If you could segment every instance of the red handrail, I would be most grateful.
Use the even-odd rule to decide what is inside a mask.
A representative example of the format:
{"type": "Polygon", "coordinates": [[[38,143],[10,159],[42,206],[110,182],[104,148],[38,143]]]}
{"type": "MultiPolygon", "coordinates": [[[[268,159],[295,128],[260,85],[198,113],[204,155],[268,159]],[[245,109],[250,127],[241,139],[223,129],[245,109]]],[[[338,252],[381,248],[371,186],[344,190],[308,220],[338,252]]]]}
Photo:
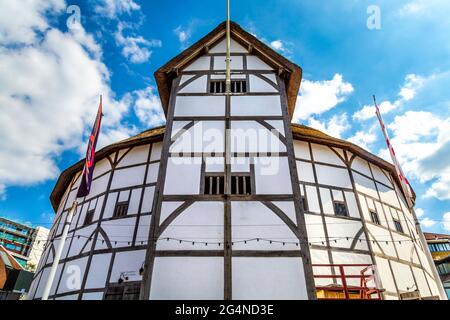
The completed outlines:
{"type": "Polygon", "coordinates": [[[376,294],[378,299],[382,300],[381,291],[378,287],[378,281],[376,269],[374,265],[366,264],[312,264],[313,269],[319,267],[324,267],[333,268],[333,270],[339,269],[339,274],[324,274],[312,275],[316,279],[341,279],[341,285],[337,285],[333,281],[327,286],[322,285],[316,286],[316,290],[328,290],[332,289],[340,291],[344,294],[344,299],[351,299],[350,292],[359,292],[360,299],[373,299],[372,295],[376,294]],[[348,286],[348,279],[360,279],[360,286],[348,286]],[[346,274],[346,268],[361,268],[358,274],[346,274]],[[369,282],[374,281],[374,286],[369,287],[369,282]],[[366,273],[370,271],[370,275],[366,273]],[[331,285],[335,287],[330,287],[331,285]]]}

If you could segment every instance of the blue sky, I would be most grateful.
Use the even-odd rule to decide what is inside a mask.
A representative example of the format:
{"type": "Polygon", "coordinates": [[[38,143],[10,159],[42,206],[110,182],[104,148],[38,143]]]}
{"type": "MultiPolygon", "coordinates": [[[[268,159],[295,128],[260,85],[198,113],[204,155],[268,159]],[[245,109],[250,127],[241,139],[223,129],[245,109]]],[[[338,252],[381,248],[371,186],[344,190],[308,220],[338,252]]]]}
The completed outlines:
{"type": "MultiPolygon", "coordinates": [[[[94,118],[100,92],[104,95],[105,119],[99,146],[117,141],[164,122],[152,72],[172,57],[207,33],[223,20],[225,15],[225,1],[199,0],[170,1],[106,0],[69,1],[59,0],[30,0],[25,7],[21,1],[3,0],[0,4],[0,161],[0,215],[37,225],[50,226],[54,214],[48,198],[60,172],[82,157],[90,127],[94,118]]],[[[351,0],[256,0],[232,1],[232,19],[303,68],[304,78],[294,120],[356,143],[376,154],[389,159],[371,104],[371,95],[376,93],[395,148],[405,171],[418,196],[416,208],[425,230],[450,233],[450,94],[447,88],[450,79],[449,2],[445,0],[365,1],[351,0]],[[368,27],[368,20],[379,23],[375,29],[368,27]]]]}

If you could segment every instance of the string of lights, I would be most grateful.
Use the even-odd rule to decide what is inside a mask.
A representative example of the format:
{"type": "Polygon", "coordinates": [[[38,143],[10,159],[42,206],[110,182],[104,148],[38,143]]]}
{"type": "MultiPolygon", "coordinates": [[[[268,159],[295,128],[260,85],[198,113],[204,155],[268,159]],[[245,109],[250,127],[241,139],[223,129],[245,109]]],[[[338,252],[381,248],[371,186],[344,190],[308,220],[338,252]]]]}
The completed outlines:
{"type": "MultiPolygon", "coordinates": [[[[282,237],[284,238],[271,237],[270,239],[262,237],[250,238],[236,238],[230,243],[233,245],[242,243],[246,244],[250,242],[265,242],[272,244],[294,245],[298,246],[302,243],[311,245],[316,244],[320,244],[325,245],[327,241],[330,243],[338,243],[338,241],[352,241],[356,240],[360,243],[365,242],[372,242],[373,244],[380,243],[397,243],[401,245],[404,242],[416,242],[416,239],[388,240],[381,239],[384,237],[391,237],[388,235],[382,235],[380,236],[374,236],[378,240],[369,240],[347,236],[335,237],[308,237],[309,240],[299,240],[298,238],[294,238],[282,237]]],[[[183,238],[183,239],[168,237],[163,237],[161,238],[154,238],[149,241],[156,241],[154,242],[167,241],[167,242],[172,241],[180,243],[190,243],[194,245],[215,245],[219,246],[224,245],[224,241],[219,241],[222,239],[216,238],[204,238],[200,239],[196,238],[183,238]]],[[[114,236],[109,238],[110,243],[118,244],[125,243],[130,245],[134,242],[130,240],[118,240],[118,238],[123,238],[129,236],[114,236]]],[[[81,235],[73,235],[66,238],[69,239],[85,239],[89,242],[93,241],[92,237],[81,235]]],[[[136,238],[135,243],[143,245],[148,243],[149,239],[136,238]]],[[[45,244],[52,243],[55,241],[51,239],[47,240],[38,240],[37,244],[45,244]]],[[[101,242],[103,244],[107,241],[97,238],[95,242],[101,242]]]]}

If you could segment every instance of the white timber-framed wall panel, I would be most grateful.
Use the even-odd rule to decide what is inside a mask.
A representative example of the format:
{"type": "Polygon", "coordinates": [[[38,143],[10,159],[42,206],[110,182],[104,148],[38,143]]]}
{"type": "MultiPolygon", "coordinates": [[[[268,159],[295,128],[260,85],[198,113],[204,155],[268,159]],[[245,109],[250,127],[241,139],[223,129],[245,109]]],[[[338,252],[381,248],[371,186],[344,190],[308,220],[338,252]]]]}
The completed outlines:
{"type": "MultiPolygon", "coordinates": [[[[78,207],[70,227],[67,239],[50,295],[50,299],[91,299],[98,300],[103,298],[110,284],[117,284],[121,274],[125,274],[129,281],[133,279],[140,281],[139,269],[143,264],[150,225],[150,217],[156,180],[148,183],[147,172],[154,171],[150,175],[157,175],[161,153],[161,142],[154,142],[114,151],[96,164],[91,192],[86,198],[78,199],[78,207]],[[127,207],[123,216],[114,216],[118,203],[126,203],[127,207]],[[140,256],[132,254],[140,251],[140,256]],[[87,219],[88,214],[91,218],[87,219]]],[[[54,253],[59,242],[63,224],[79,187],[79,172],[69,185],[60,201],[49,239],[35,275],[29,295],[30,299],[40,299],[53,261],[54,253]]]]}

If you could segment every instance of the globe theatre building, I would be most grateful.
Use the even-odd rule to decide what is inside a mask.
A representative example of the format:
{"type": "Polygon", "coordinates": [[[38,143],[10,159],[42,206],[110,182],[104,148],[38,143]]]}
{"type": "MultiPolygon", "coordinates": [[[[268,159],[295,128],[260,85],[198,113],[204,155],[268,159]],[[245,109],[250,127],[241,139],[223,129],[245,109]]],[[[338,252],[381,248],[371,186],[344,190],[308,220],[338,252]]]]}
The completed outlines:
{"type": "MultiPolygon", "coordinates": [[[[301,68],[284,58],[237,25],[231,22],[231,62],[232,94],[225,94],[225,22],[202,39],[160,68],[155,74],[160,96],[167,120],[166,126],[149,130],[98,151],[91,193],[80,200],[50,294],[52,300],[135,299],[311,299],[322,298],[401,299],[411,294],[423,298],[443,298],[414,213],[408,209],[395,169],[391,164],[355,145],[329,136],[312,128],[291,123],[302,76],[301,68]]],[[[48,244],[38,267],[30,292],[30,299],[40,299],[62,231],[64,221],[77,192],[83,165],[81,161],[62,172],[51,195],[51,201],[56,213],[48,244]]]]}

